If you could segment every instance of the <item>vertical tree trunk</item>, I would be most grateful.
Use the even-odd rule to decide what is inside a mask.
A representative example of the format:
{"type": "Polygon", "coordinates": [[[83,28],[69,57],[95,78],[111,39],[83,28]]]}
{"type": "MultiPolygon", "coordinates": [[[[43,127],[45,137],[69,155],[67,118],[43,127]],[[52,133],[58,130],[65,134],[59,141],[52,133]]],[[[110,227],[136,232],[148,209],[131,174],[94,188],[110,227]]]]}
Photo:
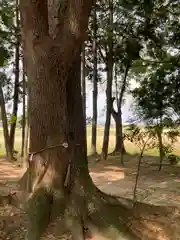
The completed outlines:
{"type": "Polygon", "coordinates": [[[103,145],[102,147],[101,160],[105,160],[107,159],[109,140],[109,135],[111,119],[112,103],[112,89],[113,71],[113,26],[112,28],[113,20],[113,4],[112,0],[109,0],[109,24],[108,43],[107,64],[107,78],[106,97],[106,119],[104,131],[103,145]]]}
{"type": "Polygon", "coordinates": [[[159,125],[157,131],[158,140],[159,154],[160,160],[159,165],[159,170],[158,168],[159,172],[162,168],[163,161],[164,157],[163,142],[162,137],[162,131],[163,133],[162,128],[162,123],[160,123],[160,127],[159,125]]]}
{"type": "Polygon", "coordinates": [[[17,118],[18,107],[19,93],[19,69],[20,51],[20,34],[19,17],[19,4],[18,0],[16,0],[16,38],[15,55],[15,77],[14,88],[13,105],[12,118],[12,122],[10,128],[10,142],[12,150],[13,152],[14,150],[14,146],[15,134],[17,118]]]}
{"type": "Polygon", "coordinates": [[[26,127],[26,86],[25,71],[25,64],[23,59],[23,74],[22,78],[23,84],[23,100],[22,105],[23,103],[22,116],[22,138],[21,153],[21,157],[24,157],[25,155],[25,135],[26,131],[25,133],[26,127]]]}
{"type": "Polygon", "coordinates": [[[24,156],[26,159],[27,154],[28,156],[29,141],[29,129],[30,131],[29,124],[29,111],[28,104],[27,102],[27,106],[26,119],[25,131],[24,146],[24,156]]]}
{"type": "Polygon", "coordinates": [[[84,119],[86,119],[86,77],[85,62],[85,43],[84,43],[82,48],[81,61],[81,77],[82,91],[82,95],[83,107],[84,119]]]}
{"type": "MultiPolygon", "coordinates": [[[[86,74],[85,59],[85,43],[84,43],[82,48],[81,59],[81,77],[82,93],[83,109],[84,118],[85,132],[86,140],[87,138],[86,123],[86,74]]],[[[86,141],[86,149],[87,147],[87,139],[86,141]]]]}
{"type": "Polygon", "coordinates": [[[9,135],[8,124],[7,116],[6,114],[5,103],[3,91],[1,84],[0,85],[0,101],[1,115],[3,128],[4,140],[6,152],[6,157],[10,162],[13,158],[13,153],[11,148],[9,135]]]}
{"type": "MultiPolygon", "coordinates": [[[[120,92],[118,97],[116,97],[117,104],[117,113],[114,109],[113,104],[112,102],[112,115],[114,119],[116,126],[116,143],[115,148],[113,152],[114,154],[119,153],[122,155],[126,153],[126,151],[124,145],[123,134],[122,117],[122,109],[121,111],[122,105],[123,97],[126,90],[127,80],[128,73],[130,68],[130,65],[129,62],[125,68],[125,71],[123,80],[120,92]]],[[[116,96],[119,94],[117,92],[116,96]]],[[[116,88],[116,92],[118,91],[116,88]]],[[[123,165],[123,162],[122,163],[123,165]]]]}
{"type": "MultiPolygon", "coordinates": [[[[53,34],[54,40],[49,34],[49,27],[47,1],[38,0],[35,2],[22,0],[20,6],[21,6],[23,35],[25,41],[25,45],[27,68],[27,74],[30,87],[30,146],[30,150],[33,154],[33,158],[29,170],[33,169],[36,177],[33,195],[29,203],[28,211],[29,221],[27,240],[38,240],[46,228],[50,220],[52,211],[52,203],[58,202],[57,207],[62,211],[65,209],[63,203],[68,205],[70,216],[70,222],[72,222],[72,232],[74,240],[83,240],[83,230],[79,211],[82,205],[78,196],[82,191],[81,186],[77,186],[78,182],[74,180],[76,176],[78,180],[79,171],[75,168],[74,153],[82,146],[79,138],[79,142],[75,143],[73,134],[69,130],[67,85],[68,75],[75,63],[76,55],[80,56],[87,26],[90,12],[92,5],[92,1],[65,1],[60,4],[60,8],[58,12],[60,15],[59,20],[65,19],[58,27],[57,34],[53,34]],[[40,181],[38,175],[41,177],[40,181]],[[36,185],[40,187],[35,188],[36,185]],[[33,19],[33,25],[31,19],[33,19]]],[[[82,99],[80,95],[80,107],[82,107],[82,99]]],[[[77,63],[80,69],[80,57],[77,63]]],[[[86,136],[83,132],[83,138],[86,136]]],[[[77,137],[80,137],[80,132],[77,137]]]]}
{"type": "Polygon", "coordinates": [[[113,114],[112,115],[114,119],[115,123],[116,131],[116,141],[115,148],[113,152],[115,154],[117,153],[121,154],[125,154],[126,152],[124,145],[123,135],[122,120],[122,114],[120,110],[118,113],[118,116],[113,114]]]}
{"type": "Polygon", "coordinates": [[[97,104],[98,88],[98,84],[97,67],[97,23],[96,8],[96,4],[94,5],[93,18],[93,41],[92,45],[93,49],[92,48],[93,56],[93,99],[93,109],[92,126],[92,131],[91,148],[91,153],[92,155],[96,155],[97,153],[96,145],[97,137],[97,104]]]}

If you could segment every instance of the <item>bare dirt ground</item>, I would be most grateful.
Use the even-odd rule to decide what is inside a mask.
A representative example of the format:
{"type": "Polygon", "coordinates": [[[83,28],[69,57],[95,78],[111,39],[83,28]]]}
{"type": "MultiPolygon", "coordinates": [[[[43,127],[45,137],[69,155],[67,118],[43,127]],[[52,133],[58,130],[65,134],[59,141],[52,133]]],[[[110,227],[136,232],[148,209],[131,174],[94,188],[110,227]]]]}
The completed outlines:
{"type": "MultiPolygon", "coordinates": [[[[137,198],[141,201],[158,205],[171,205],[180,208],[180,167],[176,166],[164,166],[161,172],[157,172],[158,166],[149,164],[157,163],[157,158],[146,157],[142,165],[139,180],[137,198]]],[[[117,157],[113,157],[102,163],[94,163],[90,160],[89,167],[91,176],[96,185],[102,190],[108,193],[126,197],[132,198],[132,195],[135,181],[137,165],[137,157],[133,156],[125,156],[125,166],[123,169],[120,165],[120,159],[117,157]]],[[[10,205],[1,206],[0,207],[0,240],[19,240],[23,239],[26,231],[26,224],[27,224],[24,212],[17,208],[10,205]]],[[[0,160],[0,195],[6,195],[18,190],[17,180],[22,176],[23,170],[19,166],[10,164],[3,160],[0,160]]],[[[49,232],[43,239],[56,239],[53,234],[49,232]]],[[[57,238],[61,240],[65,238],[57,238]]],[[[1,205],[1,198],[0,200],[0,205],[1,205]]]]}

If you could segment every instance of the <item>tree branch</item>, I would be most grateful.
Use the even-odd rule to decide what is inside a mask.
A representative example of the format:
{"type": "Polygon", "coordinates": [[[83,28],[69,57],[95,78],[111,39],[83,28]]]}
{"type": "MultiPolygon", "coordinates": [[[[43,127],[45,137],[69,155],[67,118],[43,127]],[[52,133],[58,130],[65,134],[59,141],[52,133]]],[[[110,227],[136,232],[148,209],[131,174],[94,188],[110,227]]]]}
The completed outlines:
{"type": "Polygon", "coordinates": [[[48,36],[49,35],[48,18],[48,11],[47,0],[35,0],[37,1],[29,0],[20,0],[21,23],[22,24],[23,32],[27,39],[29,36],[31,40],[32,38],[33,43],[38,43],[44,41],[44,38],[48,36]]]}
{"type": "Polygon", "coordinates": [[[105,55],[104,57],[104,53],[103,55],[101,48],[99,46],[98,51],[99,49],[99,53],[101,57],[105,64],[106,62],[107,64],[107,59],[105,55]]]}
{"type": "MultiPolygon", "coordinates": [[[[101,47],[99,47],[97,48],[100,56],[104,62],[105,63],[107,63],[107,57],[105,56],[104,55],[101,49],[101,47]]],[[[92,37],[89,33],[88,38],[88,39],[92,45],[93,43],[92,37]]],[[[107,48],[106,51],[107,53],[107,48]]],[[[107,55],[107,54],[106,53],[106,55],[107,55]]]]}

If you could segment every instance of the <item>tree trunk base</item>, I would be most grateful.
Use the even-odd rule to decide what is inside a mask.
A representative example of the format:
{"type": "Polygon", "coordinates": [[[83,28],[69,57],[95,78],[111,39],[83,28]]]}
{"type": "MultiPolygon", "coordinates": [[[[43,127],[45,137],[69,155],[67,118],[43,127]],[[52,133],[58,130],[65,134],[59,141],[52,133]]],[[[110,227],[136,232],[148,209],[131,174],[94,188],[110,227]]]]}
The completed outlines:
{"type": "Polygon", "coordinates": [[[90,153],[89,156],[90,157],[95,158],[99,157],[99,154],[96,152],[92,152],[94,153],[90,153]]]}
{"type": "Polygon", "coordinates": [[[62,195],[61,190],[59,193],[50,191],[40,187],[32,196],[29,202],[28,210],[29,226],[27,240],[39,240],[41,235],[43,234],[50,223],[56,220],[60,217],[66,219],[65,229],[69,229],[72,235],[72,240],[85,240],[87,235],[93,236],[99,240],[106,240],[110,239],[117,240],[178,240],[180,235],[179,225],[180,223],[180,212],[178,208],[155,206],[138,202],[133,209],[133,201],[128,199],[113,197],[102,192],[95,187],[90,179],[82,179],[78,182],[84,184],[76,186],[72,190],[69,195],[62,195]]]}
{"type": "Polygon", "coordinates": [[[108,154],[114,156],[123,154],[124,155],[128,154],[127,153],[124,149],[123,151],[120,149],[115,149],[112,153],[108,154]]]}

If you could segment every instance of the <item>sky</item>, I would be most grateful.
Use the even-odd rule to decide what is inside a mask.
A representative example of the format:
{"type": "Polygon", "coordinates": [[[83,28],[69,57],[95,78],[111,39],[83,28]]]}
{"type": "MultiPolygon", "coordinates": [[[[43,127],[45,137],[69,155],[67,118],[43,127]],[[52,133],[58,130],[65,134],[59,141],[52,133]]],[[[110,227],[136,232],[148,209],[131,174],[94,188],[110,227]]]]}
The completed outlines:
{"type": "MultiPolygon", "coordinates": [[[[104,83],[98,84],[98,124],[104,124],[105,122],[105,118],[106,110],[105,112],[106,102],[106,97],[105,93],[106,87],[106,74],[104,73],[102,73],[102,79],[104,83]]],[[[92,107],[92,97],[93,91],[92,84],[91,82],[87,80],[86,83],[86,104],[87,108],[86,109],[86,113],[87,117],[92,117],[93,108],[92,107]]],[[[122,119],[123,123],[126,123],[130,117],[131,119],[132,117],[132,112],[130,109],[132,105],[133,101],[132,96],[128,95],[126,95],[125,98],[125,102],[122,108],[122,119]]],[[[22,103],[20,103],[18,107],[18,116],[21,116],[22,114],[22,103]]],[[[134,80],[130,80],[131,84],[131,88],[133,88],[136,86],[136,82],[134,80]]],[[[8,104],[8,112],[12,112],[12,104],[8,104]]],[[[13,78],[12,70],[11,67],[8,71],[8,74],[13,78]]],[[[114,124],[113,117],[111,123],[112,124],[114,124]]]]}
{"type": "MultiPolygon", "coordinates": [[[[105,88],[106,87],[101,85],[99,88],[98,97],[98,122],[99,124],[103,124],[105,121],[105,107],[106,101],[105,88]]],[[[122,108],[122,119],[123,123],[126,123],[132,116],[132,111],[130,110],[133,103],[133,100],[131,95],[127,95],[127,93],[125,97],[125,102],[122,108]]],[[[87,116],[91,117],[92,115],[92,93],[93,95],[92,88],[92,84],[89,83],[86,88],[87,97],[86,101],[87,107],[86,112],[87,116]]],[[[135,83],[132,83],[133,86],[135,86],[135,83]]],[[[113,121],[112,119],[112,123],[113,125],[113,121]]]]}
{"type": "MultiPolygon", "coordinates": [[[[98,124],[104,124],[105,122],[105,107],[106,103],[105,86],[100,85],[102,86],[99,87],[98,98],[98,124]]],[[[130,109],[133,102],[132,96],[128,95],[126,95],[125,98],[125,102],[122,108],[122,117],[123,123],[126,123],[131,116],[132,118],[132,112],[130,109]]],[[[88,117],[92,117],[92,111],[93,113],[92,104],[92,93],[93,95],[92,88],[92,84],[88,82],[86,90],[87,96],[86,103],[87,107],[86,110],[86,114],[88,117]]],[[[22,114],[22,103],[20,103],[18,109],[18,116],[21,116],[22,114]]],[[[111,124],[114,124],[114,122],[112,118],[111,124]]]]}

